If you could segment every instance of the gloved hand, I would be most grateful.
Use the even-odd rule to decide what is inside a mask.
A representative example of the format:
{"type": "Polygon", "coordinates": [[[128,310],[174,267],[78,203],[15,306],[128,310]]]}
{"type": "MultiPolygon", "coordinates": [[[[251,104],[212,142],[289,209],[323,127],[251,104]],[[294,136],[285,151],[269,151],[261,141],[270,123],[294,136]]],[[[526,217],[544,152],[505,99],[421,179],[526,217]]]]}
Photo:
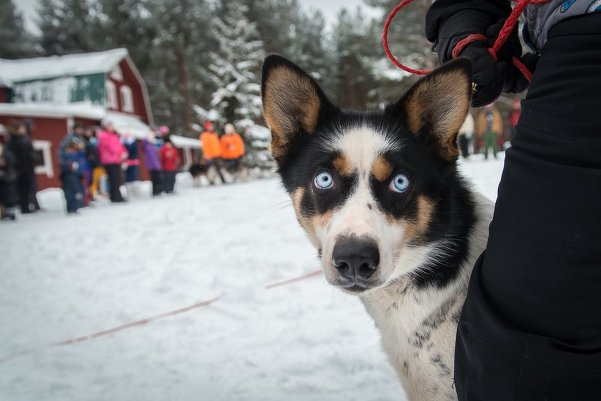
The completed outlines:
{"type": "MultiPolygon", "coordinates": [[[[499,97],[502,92],[518,93],[526,89],[528,85],[528,81],[514,65],[512,61],[514,57],[520,57],[522,50],[518,35],[515,29],[507,39],[496,55],[496,62],[487,50],[495,44],[506,18],[496,18],[494,24],[489,18],[492,14],[483,13],[472,10],[462,10],[451,14],[450,16],[434,14],[431,20],[431,29],[427,31],[429,38],[436,37],[436,45],[440,62],[444,63],[452,58],[453,50],[461,40],[471,33],[480,33],[488,38],[484,41],[476,41],[467,45],[459,55],[472,61],[474,75],[473,80],[477,89],[472,99],[472,106],[480,107],[491,103],[499,97]]],[[[536,59],[535,55],[526,55],[523,60],[532,72],[536,59]]],[[[450,1],[446,8],[455,8],[450,1]]],[[[445,5],[438,0],[435,5],[445,5]]]]}
{"type": "MultiPolygon", "coordinates": [[[[511,70],[505,83],[503,91],[507,93],[519,93],[527,89],[530,83],[524,75],[512,64],[511,70]]],[[[532,53],[526,53],[519,59],[527,68],[531,73],[535,70],[539,57],[539,55],[532,53]]]]}
{"type": "Polygon", "coordinates": [[[476,90],[472,97],[472,107],[481,107],[491,103],[497,99],[503,91],[510,67],[506,61],[495,62],[488,50],[487,42],[478,41],[470,44],[461,52],[460,57],[469,59],[472,63],[472,67],[473,75],[472,80],[476,85],[476,90]]]}
{"type": "MultiPolygon", "coordinates": [[[[488,49],[493,46],[506,19],[501,19],[486,29],[487,40],[472,42],[461,52],[460,57],[465,57],[472,61],[474,75],[472,80],[476,85],[476,92],[472,95],[472,107],[481,107],[491,103],[497,99],[503,91],[517,93],[527,89],[528,81],[512,63],[513,57],[520,57],[522,49],[515,29],[497,53],[497,61],[495,62],[488,49]]],[[[455,44],[460,40],[454,39],[455,44]]]]}

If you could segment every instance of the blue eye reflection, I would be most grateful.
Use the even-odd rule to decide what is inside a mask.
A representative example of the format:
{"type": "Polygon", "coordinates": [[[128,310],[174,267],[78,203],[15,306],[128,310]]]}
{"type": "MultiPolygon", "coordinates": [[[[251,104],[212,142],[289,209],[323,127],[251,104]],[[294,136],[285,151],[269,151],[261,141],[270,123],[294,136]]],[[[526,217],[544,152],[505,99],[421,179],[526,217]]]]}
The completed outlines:
{"type": "Polygon", "coordinates": [[[330,189],[333,185],[334,184],[334,180],[332,176],[329,172],[325,171],[321,171],[316,175],[314,179],[314,183],[315,187],[319,189],[324,190],[330,189]]]}
{"type": "Polygon", "coordinates": [[[407,191],[409,189],[410,185],[410,181],[408,177],[406,175],[402,174],[397,174],[392,180],[389,187],[392,191],[399,193],[403,193],[407,191]]]}

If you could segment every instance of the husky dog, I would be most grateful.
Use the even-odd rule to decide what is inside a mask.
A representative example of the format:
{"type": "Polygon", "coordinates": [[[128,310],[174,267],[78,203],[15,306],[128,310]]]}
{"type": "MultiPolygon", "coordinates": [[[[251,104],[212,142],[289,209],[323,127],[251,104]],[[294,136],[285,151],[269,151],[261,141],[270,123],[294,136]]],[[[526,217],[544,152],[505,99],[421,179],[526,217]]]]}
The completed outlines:
{"type": "Polygon", "coordinates": [[[291,197],[298,220],[317,250],[327,281],[345,292],[359,296],[381,332],[383,347],[411,401],[447,401],[457,399],[453,384],[453,365],[456,331],[472,268],[485,246],[492,213],[492,203],[472,192],[457,170],[457,134],[468,112],[471,93],[471,63],[460,59],[444,65],[418,82],[396,103],[379,112],[356,112],[342,111],[330,102],[314,80],[294,64],[279,56],[269,56],[263,66],[262,96],[265,118],[272,132],[272,151],[284,186],[291,197]]]}

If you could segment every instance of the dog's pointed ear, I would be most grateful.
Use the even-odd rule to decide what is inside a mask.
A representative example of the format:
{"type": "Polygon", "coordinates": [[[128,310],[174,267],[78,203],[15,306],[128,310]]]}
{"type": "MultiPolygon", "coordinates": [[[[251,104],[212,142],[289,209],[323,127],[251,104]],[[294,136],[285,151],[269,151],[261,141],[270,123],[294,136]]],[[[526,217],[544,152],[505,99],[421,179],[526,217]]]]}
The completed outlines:
{"type": "Polygon", "coordinates": [[[458,157],[459,153],[457,145],[457,134],[468,114],[472,91],[472,69],[470,60],[461,58],[443,65],[415,84],[395,107],[402,107],[406,113],[410,130],[416,135],[429,135],[433,137],[438,148],[440,156],[447,160],[453,160],[458,157]]]}
{"type": "Polygon", "coordinates": [[[289,149],[294,136],[312,133],[317,125],[321,111],[329,102],[315,81],[300,68],[284,58],[276,55],[271,55],[264,61],[262,77],[262,96],[264,117],[272,133],[272,141],[271,150],[274,157],[278,162],[285,156],[289,149]]]}

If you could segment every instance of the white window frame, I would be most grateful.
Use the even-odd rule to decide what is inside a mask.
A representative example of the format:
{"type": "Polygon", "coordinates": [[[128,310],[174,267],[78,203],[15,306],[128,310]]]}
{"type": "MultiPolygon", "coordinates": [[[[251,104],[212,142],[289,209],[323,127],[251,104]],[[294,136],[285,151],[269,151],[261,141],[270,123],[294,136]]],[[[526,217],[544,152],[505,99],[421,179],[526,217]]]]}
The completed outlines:
{"type": "Polygon", "coordinates": [[[123,80],[123,76],[122,71],[119,65],[116,65],[111,71],[110,73],[110,77],[115,80],[117,81],[121,81],[123,80]]]}
{"type": "Polygon", "coordinates": [[[123,112],[134,113],[133,93],[130,87],[126,85],[124,85],[120,87],[121,98],[122,110],[123,112]]]}
{"type": "Polygon", "coordinates": [[[118,108],[118,103],[116,90],[116,86],[112,81],[108,80],[107,79],[105,83],[106,97],[106,104],[107,108],[115,110],[119,109],[118,108]]]}
{"type": "Polygon", "coordinates": [[[35,174],[45,174],[49,178],[54,178],[54,173],[52,159],[52,144],[50,141],[40,140],[33,140],[32,142],[34,150],[38,151],[42,151],[44,164],[41,166],[35,166],[35,174]]]}

